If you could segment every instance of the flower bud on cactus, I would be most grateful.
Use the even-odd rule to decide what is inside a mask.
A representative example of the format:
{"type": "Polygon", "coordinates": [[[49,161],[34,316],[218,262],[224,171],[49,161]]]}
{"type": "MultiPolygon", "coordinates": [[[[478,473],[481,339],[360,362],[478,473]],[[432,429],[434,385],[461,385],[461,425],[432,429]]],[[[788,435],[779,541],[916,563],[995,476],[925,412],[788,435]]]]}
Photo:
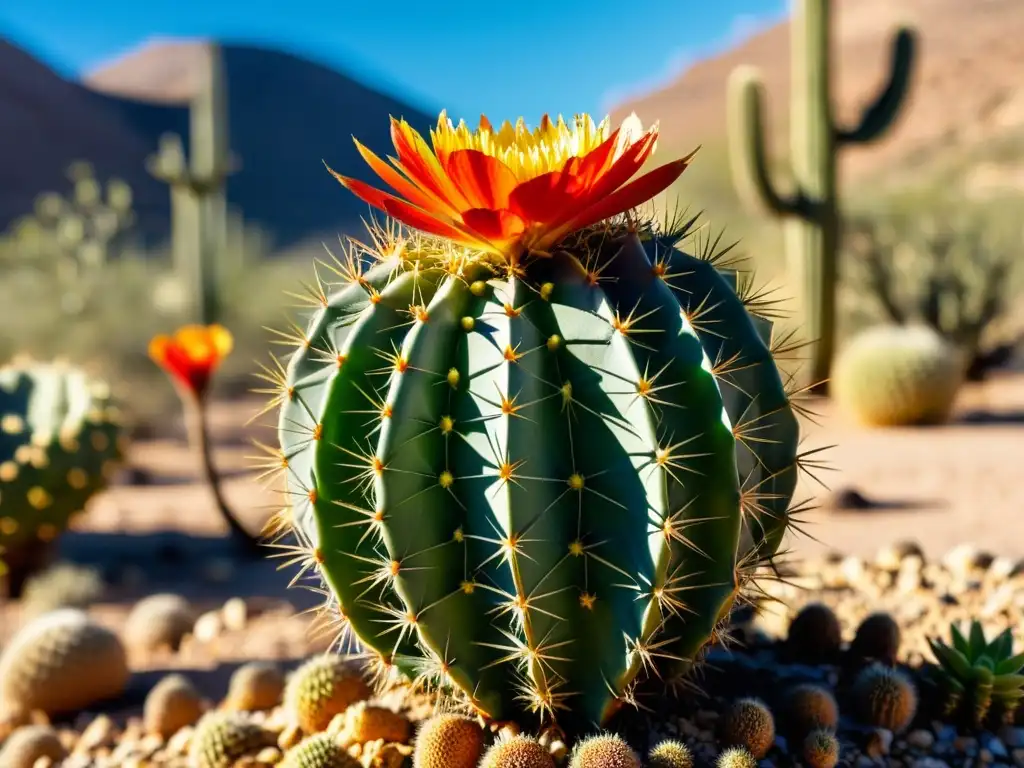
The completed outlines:
{"type": "Polygon", "coordinates": [[[576,744],[572,752],[569,764],[570,768],[641,768],[641,762],[638,755],[634,751],[621,737],[615,734],[602,734],[583,739],[576,744]]]}
{"type": "Polygon", "coordinates": [[[280,764],[281,768],[360,768],[360,763],[338,744],[326,733],[319,733],[308,737],[287,752],[280,764]]]}
{"type": "Polygon", "coordinates": [[[720,735],[723,743],[728,746],[736,746],[745,748],[757,759],[763,758],[771,747],[775,738],[775,723],[771,712],[763,703],[755,699],[748,698],[736,701],[724,715],[720,728],[720,735]]]}
{"type": "Polygon", "coordinates": [[[676,740],[666,740],[657,744],[649,751],[647,762],[650,768],[693,768],[694,762],[692,752],[684,742],[676,740]]]}
{"type": "Polygon", "coordinates": [[[285,706],[293,720],[305,733],[310,734],[325,730],[335,716],[344,712],[351,705],[370,697],[371,691],[359,668],[349,660],[329,654],[324,654],[311,659],[294,671],[288,681],[285,691],[285,706]]]}
{"type": "Polygon", "coordinates": [[[66,528],[72,516],[83,511],[90,498],[105,487],[122,456],[120,418],[104,382],[90,378],[83,371],[58,363],[45,364],[16,362],[0,368],[0,560],[6,564],[12,594],[20,592],[21,585],[38,560],[40,550],[66,528]]]}
{"type": "Polygon", "coordinates": [[[898,623],[886,612],[877,612],[866,617],[859,625],[848,651],[851,659],[860,664],[869,661],[875,661],[893,667],[897,660],[901,639],[901,633],[898,623]]]}
{"type": "Polygon", "coordinates": [[[896,733],[903,731],[912,721],[917,709],[918,699],[916,689],[908,677],[898,670],[877,664],[873,664],[860,672],[854,682],[851,693],[857,717],[864,723],[876,727],[885,728],[896,733]]]}
{"type": "Polygon", "coordinates": [[[758,768],[758,760],[748,751],[742,748],[736,747],[723,751],[719,756],[716,762],[716,768],[758,768]]]}
{"type": "Polygon", "coordinates": [[[439,714],[429,719],[422,724],[417,735],[413,757],[413,768],[475,768],[484,750],[484,731],[473,718],[455,714],[439,714]]]}
{"type": "Polygon", "coordinates": [[[11,640],[0,657],[0,700],[9,706],[41,711],[50,715],[77,711],[118,696],[124,691],[130,676],[124,649],[116,635],[77,609],[62,609],[42,616],[22,628],[11,640]]]}
{"type": "Polygon", "coordinates": [[[519,734],[500,738],[487,750],[480,762],[480,768],[555,768],[555,761],[549,750],[532,737],[519,734]]]}
{"type": "Polygon", "coordinates": [[[281,520],[295,532],[303,560],[323,579],[352,632],[383,671],[395,667],[420,680],[444,683],[481,715],[503,721],[529,714],[581,731],[605,722],[630,696],[641,672],[653,662],[668,681],[688,672],[758,565],[774,555],[786,530],[797,471],[797,421],[773,358],[771,323],[757,315],[757,297],[717,253],[691,257],[676,246],[693,231],[686,225],[667,232],[642,221],[597,224],[566,237],[554,252],[502,259],[422,236],[373,232],[374,248],[353,247],[341,269],[348,282],[325,295],[287,367],[278,371],[281,457],[294,502],[281,520]]]}
{"type": "Polygon", "coordinates": [[[839,715],[838,705],[832,693],[824,687],[816,684],[805,683],[794,686],[784,694],[784,721],[787,733],[801,738],[811,731],[817,729],[833,730],[837,727],[839,715]]]}
{"type": "Polygon", "coordinates": [[[200,720],[192,737],[189,756],[195,768],[232,768],[240,758],[257,754],[263,748],[274,744],[273,734],[239,714],[214,712],[206,715],[200,720]]]}
{"type": "Polygon", "coordinates": [[[787,652],[792,659],[801,663],[812,664],[826,663],[834,660],[838,657],[842,639],[839,621],[832,609],[821,603],[811,603],[802,608],[790,624],[786,645],[787,652]]]}
{"type": "Polygon", "coordinates": [[[840,754],[840,747],[837,737],[829,730],[819,729],[813,731],[807,735],[802,744],[802,755],[804,760],[809,768],[835,768],[838,762],[840,754]]]}
{"type": "Polygon", "coordinates": [[[963,379],[963,366],[959,352],[932,329],[922,326],[894,327],[882,326],[867,330],[858,336],[843,350],[836,363],[832,381],[834,396],[841,407],[859,421],[870,426],[909,426],[941,423],[947,419],[963,379]]]}

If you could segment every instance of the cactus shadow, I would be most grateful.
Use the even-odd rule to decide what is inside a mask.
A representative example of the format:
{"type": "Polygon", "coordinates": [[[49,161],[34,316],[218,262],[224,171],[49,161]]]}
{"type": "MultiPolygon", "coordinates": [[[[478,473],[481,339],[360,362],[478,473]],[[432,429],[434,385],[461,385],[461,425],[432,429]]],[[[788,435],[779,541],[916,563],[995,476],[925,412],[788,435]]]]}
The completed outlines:
{"type": "Polygon", "coordinates": [[[108,587],[102,602],[127,605],[148,594],[171,591],[197,603],[220,603],[231,597],[280,600],[291,604],[299,611],[315,607],[319,601],[311,591],[287,587],[289,579],[278,571],[279,563],[268,556],[276,551],[267,546],[265,557],[254,557],[241,551],[233,540],[223,536],[193,535],[170,529],[141,533],[68,531],[59,540],[52,560],[96,569],[108,587]]]}
{"type": "Polygon", "coordinates": [[[991,410],[987,409],[973,409],[960,414],[950,422],[950,426],[968,426],[989,425],[993,426],[1014,425],[1024,425],[1024,409],[991,410]]]}
{"type": "Polygon", "coordinates": [[[948,506],[947,501],[940,499],[903,499],[877,496],[870,494],[866,494],[859,489],[845,486],[834,491],[821,502],[821,510],[833,514],[897,512],[912,512],[925,509],[932,510],[948,506]]]}

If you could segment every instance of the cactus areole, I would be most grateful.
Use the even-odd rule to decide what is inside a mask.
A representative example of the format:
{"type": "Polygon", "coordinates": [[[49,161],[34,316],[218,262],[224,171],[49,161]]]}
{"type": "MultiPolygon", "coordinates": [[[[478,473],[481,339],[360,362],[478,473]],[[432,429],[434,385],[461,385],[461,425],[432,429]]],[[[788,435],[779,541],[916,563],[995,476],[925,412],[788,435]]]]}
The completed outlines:
{"type": "Polygon", "coordinates": [[[613,132],[583,116],[571,127],[544,120],[539,129],[452,126],[442,114],[431,149],[406,124],[394,124],[401,177],[373,160],[374,169],[416,206],[343,178],[357,193],[430,235],[372,229],[372,247],[353,242],[339,265],[341,285],[315,284],[316,309],[287,366],[278,369],[279,437],[292,502],[278,521],[298,538],[298,559],[319,575],[351,634],[380,668],[447,685],[483,716],[501,721],[534,714],[570,729],[605,722],[646,674],[672,681],[687,672],[757,565],[774,555],[785,531],[796,477],[797,422],[772,355],[771,328],[736,271],[724,267],[719,254],[688,255],[677,247],[693,224],[660,228],[624,212],[665,188],[686,164],[670,164],[622,187],[652,149],[654,132],[613,132]]]}

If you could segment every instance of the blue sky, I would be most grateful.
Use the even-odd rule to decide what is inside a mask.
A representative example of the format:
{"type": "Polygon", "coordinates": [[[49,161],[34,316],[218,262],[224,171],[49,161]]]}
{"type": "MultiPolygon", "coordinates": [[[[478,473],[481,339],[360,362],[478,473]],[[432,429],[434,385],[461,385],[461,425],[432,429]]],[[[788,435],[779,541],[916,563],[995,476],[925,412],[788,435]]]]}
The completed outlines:
{"type": "Polygon", "coordinates": [[[505,3],[493,0],[89,0],[4,0],[0,5],[0,34],[66,74],[75,75],[129,51],[151,37],[216,37],[225,40],[273,45],[312,58],[429,107],[447,107],[451,116],[474,118],[484,111],[494,120],[523,115],[533,124],[541,113],[602,112],[625,96],[650,89],[682,71],[689,62],[732,44],[760,26],[782,17],[785,0],[561,0],[522,0],[505,3]]]}

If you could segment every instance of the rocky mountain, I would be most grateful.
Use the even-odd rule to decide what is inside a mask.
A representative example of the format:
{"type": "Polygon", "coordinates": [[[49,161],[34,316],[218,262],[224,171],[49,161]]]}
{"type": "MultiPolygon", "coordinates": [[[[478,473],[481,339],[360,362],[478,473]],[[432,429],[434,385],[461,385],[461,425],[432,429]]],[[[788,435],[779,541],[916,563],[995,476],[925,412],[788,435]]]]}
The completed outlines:
{"type": "MultiPolygon", "coordinates": [[[[148,45],[77,82],[69,82],[9,42],[0,40],[0,217],[0,229],[31,209],[35,196],[46,191],[66,191],[65,169],[75,160],[90,160],[99,179],[118,176],[133,186],[141,229],[154,240],[169,232],[169,201],[166,187],[149,176],[144,164],[165,131],[188,135],[187,102],[202,72],[207,49],[201,41],[156,42],[148,45]]],[[[323,160],[340,172],[369,180],[371,176],[349,138],[354,134],[378,152],[389,150],[388,115],[403,116],[425,130],[433,119],[411,105],[366,86],[355,77],[284,52],[251,46],[224,44],[223,53],[229,92],[230,141],[242,167],[228,182],[229,203],[243,211],[247,219],[269,230],[280,247],[315,238],[334,239],[339,231],[350,231],[367,212],[366,206],[344,191],[324,170],[323,160]]]]}
{"type": "MultiPolygon", "coordinates": [[[[851,181],[898,167],[930,165],[955,156],[975,155],[992,157],[998,154],[997,145],[1017,141],[1017,173],[1012,173],[1000,155],[1000,171],[1017,179],[1024,190],[1024,44],[1024,2],[1013,0],[838,0],[834,23],[837,111],[839,121],[853,122],[885,81],[893,31],[901,22],[915,27],[920,41],[918,65],[910,100],[897,126],[877,144],[844,152],[843,167],[851,181]]],[[[646,123],[659,118],[666,146],[682,151],[701,143],[711,146],[724,140],[727,78],[735,67],[747,63],[761,69],[768,93],[768,110],[775,144],[786,149],[789,88],[789,23],[780,23],[763,31],[722,54],[697,63],[672,82],[614,107],[613,114],[619,117],[635,110],[646,123]]],[[[986,169],[978,164],[972,171],[980,174],[986,169]]]]}

